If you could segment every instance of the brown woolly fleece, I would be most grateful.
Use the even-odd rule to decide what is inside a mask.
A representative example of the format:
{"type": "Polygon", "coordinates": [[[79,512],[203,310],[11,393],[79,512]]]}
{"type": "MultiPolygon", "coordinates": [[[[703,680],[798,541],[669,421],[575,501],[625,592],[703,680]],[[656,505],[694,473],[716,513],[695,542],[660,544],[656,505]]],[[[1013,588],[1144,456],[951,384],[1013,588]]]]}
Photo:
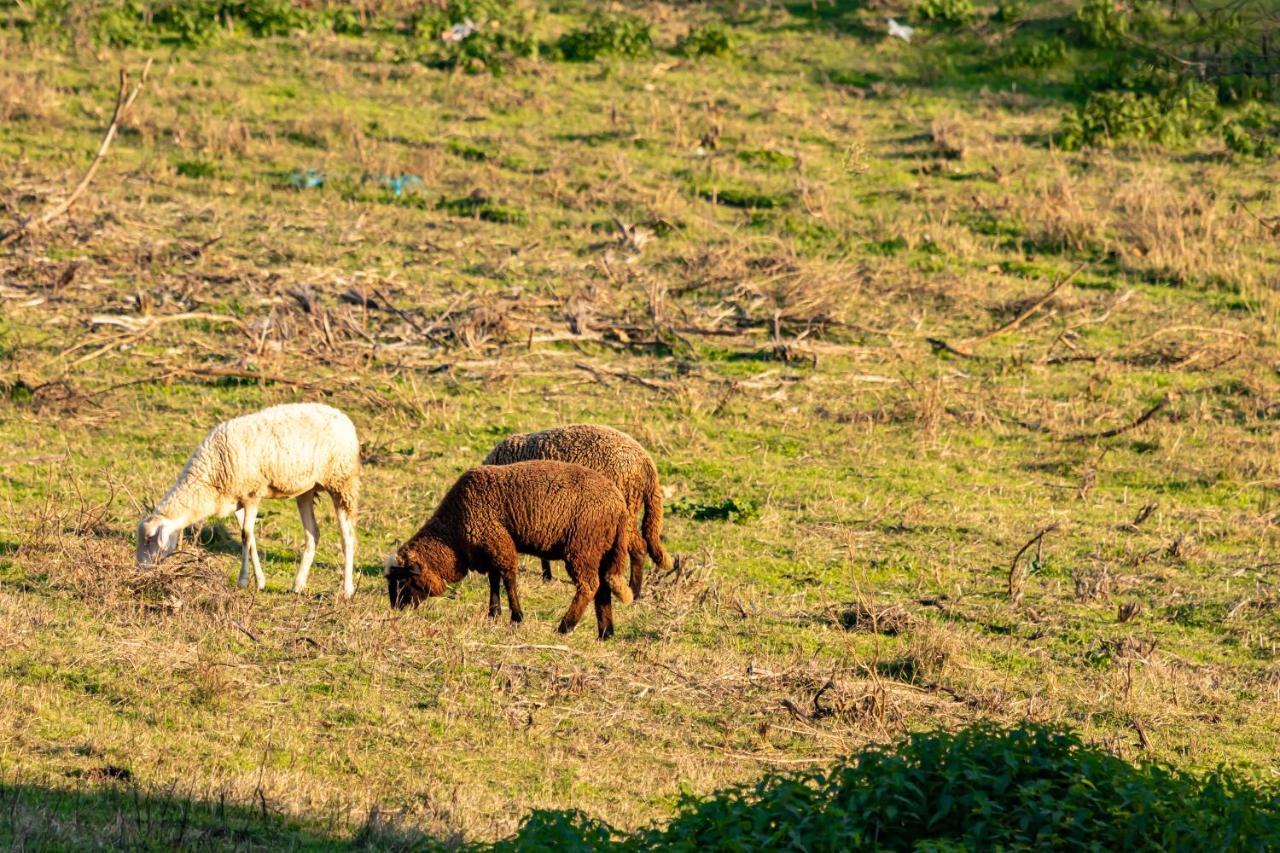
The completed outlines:
{"type": "MultiPolygon", "coordinates": [[[[660,537],[663,513],[662,496],[655,464],[645,449],[631,436],[613,428],[590,424],[575,424],[532,433],[512,435],[496,445],[485,460],[485,465],[503,465],[533,459],[557,460],[581,465],[607,476],[623,494],[629,513],[633,518],[643,510],[642,539],[633,537],[630,558],[630,586],[635,598],[641,595],[645,547],[656,566],[669,571],[673,562],[663,548],[660,537]]],[[[551,579],[550,560],[542,559],[543,579],[551,579]]]]}
{"type": "Polygon", "coordinates": [[[481,466],[466,471],[447,492],[434,514],[420,530],[388,560],[386,575],[391,606],[401,608],[444,593],[447,584],[462,580],[469,571],[488,573],[490,590],[489,613],[492,618],[500,614],[499,583],[505,584],[512,621],[522,621],[517,582],[519,552],[547,559],[562,559],[578,591],[558,627],[562,634],[572,630],[594,598],[599,639],[613,636],[612,596],[627,604],[633,597],[625,581],[629,541],[634,538],[633,519],[618,489],[604,476],[580,465],[544,460],[501,466],[481,466]]]}

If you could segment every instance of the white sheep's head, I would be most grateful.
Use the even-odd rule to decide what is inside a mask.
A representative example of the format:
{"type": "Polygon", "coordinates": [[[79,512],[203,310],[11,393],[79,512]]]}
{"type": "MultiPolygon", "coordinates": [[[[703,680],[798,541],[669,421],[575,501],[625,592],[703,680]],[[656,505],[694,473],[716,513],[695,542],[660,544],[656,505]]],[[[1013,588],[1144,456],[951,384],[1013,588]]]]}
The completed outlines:
{"type": "Polygon", "coordinates": [[[152,514],[144,518],[139,522],[137,530],[137,566],[142,569],[152,568],[173,552],[178,544],[181,530],[181,526],[163,517],[152,514]]]}

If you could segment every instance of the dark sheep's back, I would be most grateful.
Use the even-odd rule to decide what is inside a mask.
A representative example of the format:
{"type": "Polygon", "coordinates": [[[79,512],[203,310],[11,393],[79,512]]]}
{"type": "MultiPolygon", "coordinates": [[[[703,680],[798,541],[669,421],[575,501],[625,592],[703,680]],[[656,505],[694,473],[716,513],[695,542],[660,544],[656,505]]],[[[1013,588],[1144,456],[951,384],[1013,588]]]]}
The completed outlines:
{"type": "Polygon", "coordinates": [[[534,460],[502,465],[482,465],[464,473],[442,501],[432,522],[453,529],[472,542],[485,541],[494,528],[504,528],[515,540],[518,549],[526,553],[551,556],[559,554],[565,542],[580,530],[598,535],[613,534],[620,515],[627,511],[621,494],[608,478],[582,465],[550,460],[534,460]]]}
{"type": "Polygon", "coordinates": [[[606,476],[620,489],[629,509],[638,511],[651,484],[656,478],[656,470],[647,451],[631,436],[613,428],[590,424],[576,424],[542,431],[510,436],[494,448],[485,460],[486,464],[503,465],[522,460],[555,460],[580,465],[606,476]]]}

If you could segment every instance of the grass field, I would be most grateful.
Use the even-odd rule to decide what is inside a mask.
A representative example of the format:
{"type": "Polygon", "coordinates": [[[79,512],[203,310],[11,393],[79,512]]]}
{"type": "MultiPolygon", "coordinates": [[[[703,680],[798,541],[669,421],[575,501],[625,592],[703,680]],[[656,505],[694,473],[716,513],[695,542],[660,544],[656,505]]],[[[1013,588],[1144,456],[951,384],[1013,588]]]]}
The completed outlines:
{"type": "MultiPolygon", "coordinates": [[[[409,62],[399,33],[226,34],[204,45],[121,48],[34,36],[27,3],[0,3],[0,232],[64,198],[86,170],[110,119],[121,67],[151,73],[95,178],[69,214],[0,248],[0,768],[4,844],[265,846],[502,838],[533,808],[578,808],[627,829],[667,818],[682,790],[701,794],[774,768],[807,767],[913,730],[1025,719],[1069,724],[1117,754],[1201,770],[1225,763],[1269,781],[1280,775],[1280,255],[1276,161],[1237,156],[1216,143],[1058,150],[1052,136],[1073,101],[1066,69],[981,71],[1000,29],[921,29],[911,44],[884,36],[884,18],[910,3],[633,4],[653,28],[652,54],[587,62],[518,59],[499,76],[409,62]],[[410,613],[388,610],[381,558],[415,530],[450,483],[505,434],[581,420],[615,424],[651,449],[668,492],[665,538],[679,565],[618,615],[617,638],[599,644],[589,623],[565,638],[553,630],[572,593],[562,573],[545,585],[527,560],[524,624],[488,621],[481,578],[410,613]],[[339,601],[339,551],[331,507],[320,508],[321,550],[306,594],[288,592],[303,536],[292,502],[264,504],[257,532],[269,579],[264,593],[236,590],[240,539],[233,520],[210,521],[156,572],[133,569],[133,527],[212,424],[266,404],[321,399],[348,412],[361,430],[365,467],[355,600],[339,601]],[[688,57],[670,51],[683,32],[724,17],[734,42],[727,55],[688,57]]],[[[583,23],[590,3],[540,4],[533,32],[549,40],[583,23]]],[[[1066,4],[1043,3],[1037,27],[1060,24],[1066,4]]]]}

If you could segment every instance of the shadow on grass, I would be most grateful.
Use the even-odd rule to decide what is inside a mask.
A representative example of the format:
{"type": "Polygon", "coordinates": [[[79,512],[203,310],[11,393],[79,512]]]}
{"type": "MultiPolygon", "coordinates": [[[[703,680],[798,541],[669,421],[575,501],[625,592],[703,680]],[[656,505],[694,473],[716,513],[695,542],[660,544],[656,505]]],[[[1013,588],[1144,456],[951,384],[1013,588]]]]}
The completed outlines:
{"type": "Polygon", "coordinates": [[[380,819],[375,812],[355,827],[342,823],[336,813],[328,820],[303,820],[279,814],[265,797],[252,804],[231,804],[224,797],[216,801],[187,798],[176,785],[151,791],[131,783],[128,769],[106,765],[86,772],[83,787],[71,790],[31,784],[0,783],[0,848],[24,850],[109,848],[139,850],[199,849],[204,850],[314,850],[366,848],[391,849],[442,849],[443,843],[422,834],[401,832],[380,819]]]}

